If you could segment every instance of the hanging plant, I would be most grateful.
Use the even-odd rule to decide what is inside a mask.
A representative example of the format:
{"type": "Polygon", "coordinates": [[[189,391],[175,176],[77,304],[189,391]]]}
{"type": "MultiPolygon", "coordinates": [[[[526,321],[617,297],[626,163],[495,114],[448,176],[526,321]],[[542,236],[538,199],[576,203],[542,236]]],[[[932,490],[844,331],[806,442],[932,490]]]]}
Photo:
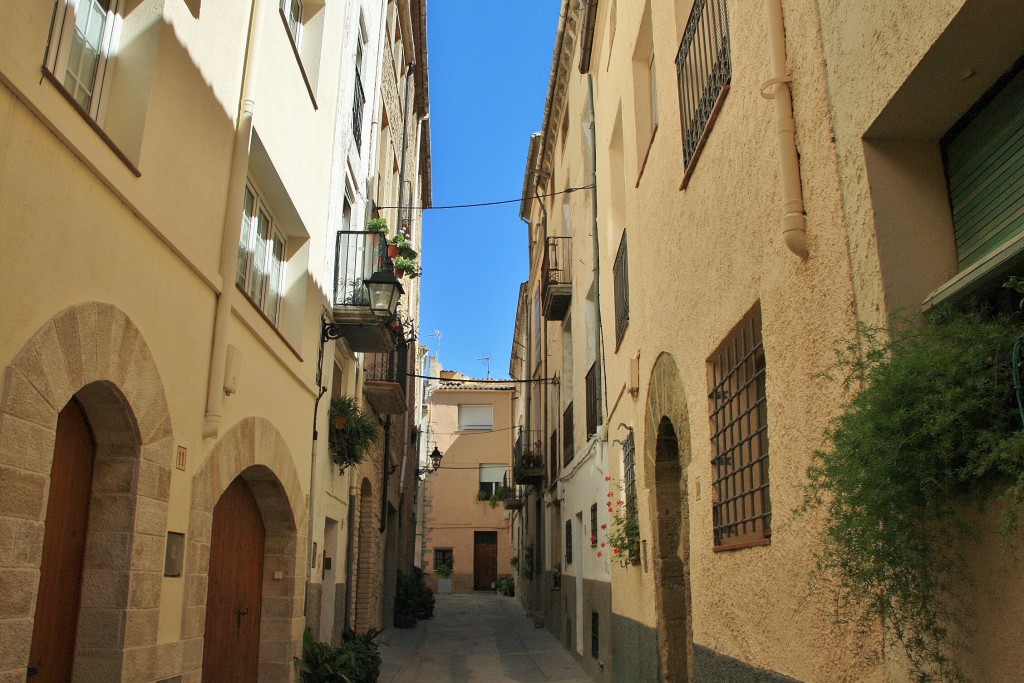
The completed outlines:
{"type": "Polygon", "coordinates": [[[386,233],[388,229],[386,218],[373,218],[367,222],[366,230],[369,232],[386,233]]]}
{"type": "Polygon", "coordinates": [[[903,325],[891,330],[861,328],[864,349],[853,341],[838,352],[835,367],[852,396],[827,433],[828,447],[815,453],[801,510],[823,507],[828,516],[824,542],[818,554],[818,572],[834,578],[847,603],[865,607],[865,618],[882,620],[888,645],[902,647],[919,681],[954,680],[963,677],[951,655],[962,645],[951,638],[951,628],[965,626],[969,609],[957,587],[965,585],[964,542],[984,531],[970,527],[963,512],[1001,502],[1005,534],[1015,528],[1024,482],[1024,434],[1020,430],[1011,375],[1010,351],[1020,331],[1019,321],[1006,316],[944,311],[932,316],[927,325],[903,325]]]}
{"type": "MultiPolygon", "coordinates": [[[[609,516],[609,523],[600,525],[601,531],[606,534],[606,543],[611,549],[611,559],[620,563],[624,567],[640,562],[640,531],[637,515],[629,510],[623,496],[623,487],[621,482],[616,482],[611,476],[606,476],[605,480],[615,485],[617,492],[608,492],[606,504],[609,516]]],[[[592,545],[596,545],[597,538],[595,534],[592,538],[592,545]]],[[[598,551],[598,557],[602,556],[604,552],[598,551]]],[[[605,547],[605,542],[601,542],[601,548],[605,547]]]]}
{"type": "Polygon", "coordinates": [[[329,411],[329,448],[333,460],[343,472],[347,467],[361,463],[367,451],[381,436],[376,420],[360,410],[353,396],[340,396],[332,399],[329,411]]]}
{"type": "Polygon", "coordinates": [[[399,256],[394,260],[393,264],[396,271],[402,271],[407,276],[411,278],[417,278],[421,273],[421,271],[414,260],[403,256],[399,256]]]}

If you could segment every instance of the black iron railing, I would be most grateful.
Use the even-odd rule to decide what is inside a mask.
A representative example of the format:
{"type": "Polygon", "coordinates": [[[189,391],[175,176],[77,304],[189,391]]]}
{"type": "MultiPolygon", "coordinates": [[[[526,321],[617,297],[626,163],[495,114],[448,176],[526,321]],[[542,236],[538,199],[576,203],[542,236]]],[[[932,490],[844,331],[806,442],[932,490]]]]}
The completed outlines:
{"type": "Polygon", "coordinates": [[[334,306],[369,306],[369,295],[364,281],[383,267],[386,243],[383,233],[376,232],[347,231],[339,231],[337,235],[335,273],[335,289],[334,306]]]}
{"type": "Polygon", "coordinates": [[[629,319],[629,291],[627,245],[627,236],[625,230],[621,238],[613,268],[616,341],[616,349],[621,342],[629,319]]]}
{"type": "Polygon", "coordinates": [[[540,430],[530,430],[520,429],[514,448],[514,468],[513,472],[516,483],[536,483],[543,480],[545,472],[543,454],[543,437],[540,430]]]}
{"type": "Polygon", "coordinates": [[[695,0],[676,58],[677,78],[679,87],[684,157],[684,187],[688,179],[731,82],[732,73],[726,0],[695,0]]]}
{"type": "Polygon", "coordinates": [[[401,328],[393,328],[393,335],[395,339],[395,347],[393,351],[380,353],[366,353],[364,357],[364,377],[365,381],[390,382],[398,383],[406,389],[409,347],[402,335],[401,328]]]}
{"type": "Polygon", "coordinates": [[[545,289],[553,285],[571,285],[572,281],[571,272],[571,237],[548,237],[542,266],[543,272],[543,285],[545,289]]]}
{"type": "Polygon", "coordinates": [[[588,438],[596,434],[597,428],[602,422],[602,418],[600,386],[600,371],[596,361],[591,367],[586,376],[585,390],[586,398],[586,418],[587,436],[588,438]]]}
{"type": "Polygon", "coordinates": [[[359,69],[356,70],[352,116],[352,130],[357,149],[361,149],[363,113],[365,102],[365,95],[361,81],[359,69]]]}

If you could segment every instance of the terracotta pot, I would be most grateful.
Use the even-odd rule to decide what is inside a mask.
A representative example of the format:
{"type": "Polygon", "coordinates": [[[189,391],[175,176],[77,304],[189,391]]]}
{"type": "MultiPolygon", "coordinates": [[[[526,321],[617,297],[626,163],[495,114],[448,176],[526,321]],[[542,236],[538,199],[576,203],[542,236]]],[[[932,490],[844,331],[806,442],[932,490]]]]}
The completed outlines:
{"type": "Polygon", "coordinates": [[[401,269],[396,267],[395,269],[394,267],[394,273],[396,277],[400,278],[404,277],[405,272],[404,269],[401,269]]]}
{"type": "Polygon", "coordinates": [[[398,245],[388,244],[388,254],[389,258],[394,259],[399,256],[400,251],[398,245]]]}
{"type": "Polygon", "coordinates": [[[333,424],[334,428],[338,430],[343,429],[347,426],[348,417],[341,415],[333,417],[333,424]]]}

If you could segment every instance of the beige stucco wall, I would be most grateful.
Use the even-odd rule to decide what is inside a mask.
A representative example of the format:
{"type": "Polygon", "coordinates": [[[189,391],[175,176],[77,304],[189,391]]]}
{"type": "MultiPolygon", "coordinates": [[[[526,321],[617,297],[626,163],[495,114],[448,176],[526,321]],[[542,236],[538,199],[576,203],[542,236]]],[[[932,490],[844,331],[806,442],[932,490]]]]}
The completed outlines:
{"type": "Polygon", "coordinates": [[[494,506],[477,498],[480,480],[479,466],[483,464],[511,464],[513,438],[512,419],[512,391],[510,387],[497,385],[492,389],[461,389],[457,387],[441,386],[434,389],[429,400],[430,439],[443,454],[440,470],[426,475],[423,485],[424,507],[424,553],[422,566],[436,590],[436,575],[433,571],[434,548],[453,548],[453,568],[452,579],[454,592],[472,592],[474,567],[474,531],[493,531],[497,533],[497,576],[514,574],[510,562],[512,555],[510,524],[511,512],[506,512],[501,501],[494,506]],[[458,408],[460,404],[493,405],[493,429],[489,431],[458,430],[458,408]]]}

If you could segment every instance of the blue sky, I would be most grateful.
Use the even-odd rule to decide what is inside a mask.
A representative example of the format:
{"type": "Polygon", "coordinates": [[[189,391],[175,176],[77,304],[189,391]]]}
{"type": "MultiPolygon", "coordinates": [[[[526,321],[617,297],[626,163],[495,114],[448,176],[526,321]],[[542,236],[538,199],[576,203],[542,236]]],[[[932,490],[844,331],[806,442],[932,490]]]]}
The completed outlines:
{"type": "MultiPolygon", "coordinates": [[[[541,127],[560,8],[560,0],[525,0],[517,3],[494,0],[431,0],[428,4],[428,23],[433,199],[434,206],[485,202],[517,198],[521,195],[529,137],[541,127]]],[[[440,330],[440,362],[445,368],[484,378],[488,366],[477,358],[489,355],[492,376],[507,377],[519,284],[527,278],[527,230],[518,215],[518,202],[495,207],[424,211],[423,263],[420,340],[436,353],[439,342],[430,334],[440,330]]]]}

